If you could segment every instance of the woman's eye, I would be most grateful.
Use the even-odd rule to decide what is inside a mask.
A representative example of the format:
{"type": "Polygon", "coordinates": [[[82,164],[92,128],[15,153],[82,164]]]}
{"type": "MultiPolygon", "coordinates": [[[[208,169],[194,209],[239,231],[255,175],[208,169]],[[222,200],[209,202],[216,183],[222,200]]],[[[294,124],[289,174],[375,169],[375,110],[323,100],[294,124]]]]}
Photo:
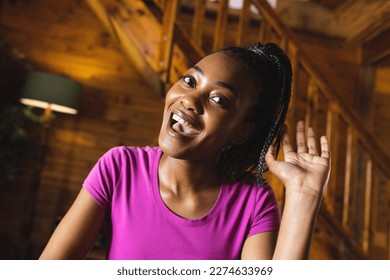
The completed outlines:
{"type": "Polygon", "coordinates": [[[194,78],[190,76],[185,76],[181,79],[185,82],[184,83],[193,88],[197,87],[196,86],[196,82],[194,78]]]}
{"type": "Polygon", "coordinates": [[[228,102],[226,99],[219,96],[214,96],[209,99],[213,100],[216,103],[221,106],[225,106],[229,103],[228,102]]]}

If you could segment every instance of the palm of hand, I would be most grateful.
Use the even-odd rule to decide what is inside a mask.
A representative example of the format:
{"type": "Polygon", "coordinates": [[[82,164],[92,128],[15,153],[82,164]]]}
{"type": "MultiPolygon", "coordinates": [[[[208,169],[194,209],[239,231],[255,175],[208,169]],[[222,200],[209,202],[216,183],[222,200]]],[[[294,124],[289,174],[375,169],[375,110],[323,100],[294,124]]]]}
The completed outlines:
{"type": "Polygon", "coordinates": [[[283,138],[283,147],[284,161],[277,161],[273,154],[273,147],[271,146],[267,154],[266,159],[269,169],[285,186],[287,191],[294,192],[305,193],[317,197],[322,195],[323,190],[327,183],[330,170],[329,146],[326,137],[321,137],[321,155],[318,155],[316,141],[313,130],[310,127],[307,131],[307,139],[304,130],[304,122],[299,122],[297,126],[297,141],[298,145],[296,153],[292,148],[288,137],[286,133],[283,138]]]}

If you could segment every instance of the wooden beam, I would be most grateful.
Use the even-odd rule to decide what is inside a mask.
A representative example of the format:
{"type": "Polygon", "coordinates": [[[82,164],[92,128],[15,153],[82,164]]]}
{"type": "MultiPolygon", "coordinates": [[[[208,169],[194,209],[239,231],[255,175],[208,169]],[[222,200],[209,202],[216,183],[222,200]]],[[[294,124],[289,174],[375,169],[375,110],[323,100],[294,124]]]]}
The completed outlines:
{"type": "Polygon", "coordinates": [[[157,41],[155,34],[161,34],[161,27],[142,1],[127,0],[125,5],[120,2],[119,4],[111,3],[107,4],[100,0],[87,0],[88,4],[105,26],[117,40],[126,55],[134,64],[137,70],[145,79],[153,91],[160,96],[163,96],[163,90],[164,88],[159,75],[157,65],[157,54],[160,43],[159,38],[157,41]]]}
{"type": "Polygon", "coordinates": [[[109,16],[107,12],[107,8],[106,6],[102,4],[100,0],[86,0],[87,3],[91,9],[99,19],[100,21],[104,26],[117,41],[118,43],[119,41],[119,40],[109,18],[109,16]]]}

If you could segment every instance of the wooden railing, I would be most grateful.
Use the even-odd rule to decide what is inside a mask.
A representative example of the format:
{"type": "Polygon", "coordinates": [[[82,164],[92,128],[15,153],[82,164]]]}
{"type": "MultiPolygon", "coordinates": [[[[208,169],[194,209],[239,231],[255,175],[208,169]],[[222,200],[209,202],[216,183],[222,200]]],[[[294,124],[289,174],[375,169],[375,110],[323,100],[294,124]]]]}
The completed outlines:
{"type": "MultiPolygon", "coordinates": [[[[334,246],[338,249],[337,258],[390,259],[390,204],[390,159],[361,120],[356,111],[344,102],[313,64],[294,35],[284,24],[265,0],[244,0],[241,8],[237,10],[229,8],[226,1],[213,2],[202,0],[192,1],[164,0],[156,0],[144,2],[145,8],[154,15],[155,21],[148,23],[160,32],[155,34],[158,47],[139,50],[141,55],[161,77],[164,84],[168,86],[177,80],[185,70],[206,53],[227,45],[240,45],[251,44],[255,41],[268,42],[272,41],[280,45],[290,57],[293,69],[292,97],[287,122],[292,132],[297,120],[303,119],[321,135],[326,134],[331,141],[332,171],[321,214],[327,221],[334,236],[334,246]]],[[[137,12],[134,7],[144,1],[104,1],[109,12],[103,16],[109,19],[110,25],[115,24],[121,28],[116,28],[115,32],[131,33],[128,17],[136,18],[137,12]]],[[[282,185],[275,188],[281,202],[283,197],[282,185]]],[[[138,40],[146,39],[139,35],[138,40]]]]}

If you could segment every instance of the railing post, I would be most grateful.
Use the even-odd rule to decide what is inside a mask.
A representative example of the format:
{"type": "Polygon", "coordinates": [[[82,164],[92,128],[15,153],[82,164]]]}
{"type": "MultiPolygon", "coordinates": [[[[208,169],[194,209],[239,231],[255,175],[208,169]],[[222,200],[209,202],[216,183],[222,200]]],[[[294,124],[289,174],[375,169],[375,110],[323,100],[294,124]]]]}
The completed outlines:
{"type": "Polygon", "coordinates": [[[338,164],[337,155],[339,151],[339,116],[336,110],[333,107],[331,102],[327,112],[326,129],[326,133],[328,140],[330,143],[330,150],[332,159],[331,164],[331,170],[332,170],[324,200],[326,206],[329,211],[334,216],[336,211],[335,206],[337,197],[336,192],[337,188],[338,188],[337,184],[338,180],[337,173],[338,164]]]}
{"type": "Polygon", "coordinates": [[[248,26],[250,18],[250,0],[244,0],[243,2],[243,6],[240,15],[236,44],[239,46],[243,44],[243,40],[246,33],[248,29],[248,26]]]}
{"type": "Polygon", "coordinates": [[[311,77],[309,81],[309,83],[307,91],[307,100],[306,107],[305,122],[307,126],[311,126],[316,132],[317,127],[317,123],[318,103],[318,88],[313,78],[311,77]]]}
{"type": "Polygon", "coordinates": [[[222,47],[224,43],[224,41],[226,30],[227,25],[228,9],[228,1],[220,1],[219,3],[218,10],[216,26],[214,36],[213,46],[213,50],[216,50],[222,47]]]}
{"type": "Polygon", "coordinates": [[[179,2],[179,0],[172,0],[168,1],[164,1],[165,6],[164,10],[162,31],[161,38],[161,43],[159,53],[159,68],[162,79],[165,84],[169,83],[169,72],[171,60],[173,43],[174,41],[174,31],[175,23],[179,2]]]}
{"type": "Polygon", "coordinates": [[[263,19],[260,24],[259,35],[258,34],[260,42],[265,43],[267,34],[267,24],[263,19]]]}
{"type": "Polygon", "coordinates": [[[192,23],[192,38],[195,44],[197,44],[200,48],[202,45],[202,40],[203,30],[204,20],[206,8],[206,0],[197,0],[196,2],[196,6],[194,16],[192,23]]]}
{"type": "Polygon", "coordinates": [[[287,46],[286,52],[289,55],[292,69],[293,77],[292,75],[291,95],[288,112],[287,121],[288,126],[290,131],[294,131],[295,130],[296,122],[297,120],[295,115],[296,103],[298,88],[299,63],[298,60],[298,50],[294,44],[290,43],[287,46]]]}
{"type": "Polygon", "coordinates": [[[370,155],[367,155],[365,169],[364,202],[363,226],[362,243],[362,250],[365,255],[367,255],[369,247],[370,237],[370,232],[371,210],[371,196],[372,188],[373,166],[372,160],[370,155]]]}
{"type": "Polygon", "coordinates": [[[348,228],[349,223],[350,209],[349,209],[351,198],[351,189],[353,182],[353,177],[355,170],[355,166],[357,155],[357,141],[353,129],[350,125],[347,130],[347,140],[346,159],[345,178],[344,189],[343,208],[342,219],[342,223],[345,228],[348,228]]]}

